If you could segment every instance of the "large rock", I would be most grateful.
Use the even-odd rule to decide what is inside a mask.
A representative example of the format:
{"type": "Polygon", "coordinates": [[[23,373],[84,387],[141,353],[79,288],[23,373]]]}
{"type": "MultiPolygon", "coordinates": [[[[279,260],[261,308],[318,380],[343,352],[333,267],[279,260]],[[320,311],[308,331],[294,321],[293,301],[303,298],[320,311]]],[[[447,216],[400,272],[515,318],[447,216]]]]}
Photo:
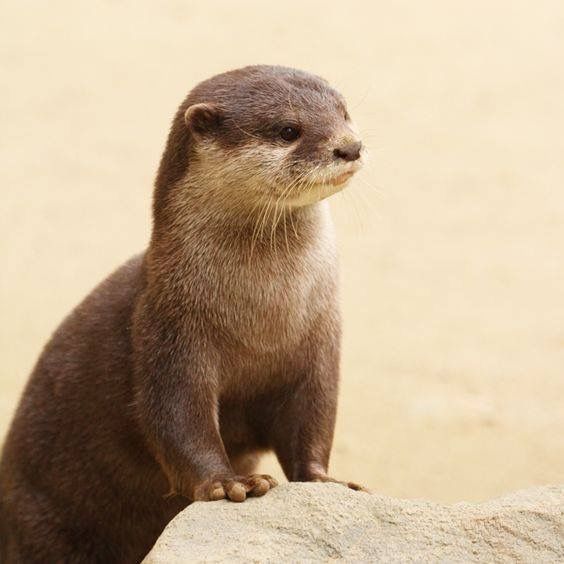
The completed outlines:
{"type": "Polygon", "coordinates": [[[446,505],[422,501],[400,500],[372,494],[355,492],[338,484],[283,484],[262,498],[254,498],[240,504],[225,501],[193,504],[180,514],[169,524],[146,559],[145,564],[165,564],[196,562],[268,562],[343,559],[349,561],[458,561],[503,562],[516,560],[530,562],[564,562],[564,486],[537,487],[484,503],[477,504],[461,503],[446,505]]]}

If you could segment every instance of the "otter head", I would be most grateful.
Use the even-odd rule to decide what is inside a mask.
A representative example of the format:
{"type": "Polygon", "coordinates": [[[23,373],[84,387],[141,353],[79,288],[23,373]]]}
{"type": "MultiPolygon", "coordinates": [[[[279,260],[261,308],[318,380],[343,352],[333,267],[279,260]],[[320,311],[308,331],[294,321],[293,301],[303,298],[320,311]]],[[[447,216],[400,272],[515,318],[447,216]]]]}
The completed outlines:
{"type": "Polygon", "coordinates": [[[296,207],[312,204],[342,189],[361,165],[362,145],[348,114],[344,98],[323,79],[299,70],[274,66],[252,66],[218,75],[198,85],[189,95],[180,108],[174,122],[157,180],[157,185],[180,181],[188,190],[190,186],[210,187],[221,192],[223,201],[245,204],[272,200],[285,206],[296,207]]]}

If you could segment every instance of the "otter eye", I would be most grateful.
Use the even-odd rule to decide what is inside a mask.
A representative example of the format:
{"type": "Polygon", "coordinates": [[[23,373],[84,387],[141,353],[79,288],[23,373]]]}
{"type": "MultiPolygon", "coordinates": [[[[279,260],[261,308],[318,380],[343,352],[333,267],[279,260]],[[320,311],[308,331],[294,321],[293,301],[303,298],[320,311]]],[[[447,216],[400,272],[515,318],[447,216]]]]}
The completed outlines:
{"type": "Polygon", "coordinates": [[[299,137],[300,133],[300,130],[296,127],[288,126],[281,128],[280,135],[285,141],[290,142],[295,140],[299,137]]]}

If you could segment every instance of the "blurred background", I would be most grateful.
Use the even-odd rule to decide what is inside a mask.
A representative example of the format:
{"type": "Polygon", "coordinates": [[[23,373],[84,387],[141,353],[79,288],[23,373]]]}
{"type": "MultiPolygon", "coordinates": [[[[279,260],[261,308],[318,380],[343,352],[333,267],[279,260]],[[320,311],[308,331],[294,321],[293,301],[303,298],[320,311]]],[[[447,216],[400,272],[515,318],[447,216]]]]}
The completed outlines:
{"type": "MultiPolygon", "coordinates": [[[[4,2],[0,34],[0,188],[3,200],[0,209],[0,345],[0,437],[5,433],[23,387],[41,349],[59,322],[99,281],[148,242],[152,183],[173,113],[189,89],[210,75],[252,63],[274,63],[302,68],[324,76],[344,94],[370,152],[370,164],[332,204],[340,244],[344,347],[340,409],[331,470],[336,477],[361,482],[381,494],[447,501],[480,500],[522,487],[564,481],[564,5],[558,1],[391,2],[139,1],[62,1],[4,2]]],[[[264,466],[280,474],[272,458],[264,466]]]]}

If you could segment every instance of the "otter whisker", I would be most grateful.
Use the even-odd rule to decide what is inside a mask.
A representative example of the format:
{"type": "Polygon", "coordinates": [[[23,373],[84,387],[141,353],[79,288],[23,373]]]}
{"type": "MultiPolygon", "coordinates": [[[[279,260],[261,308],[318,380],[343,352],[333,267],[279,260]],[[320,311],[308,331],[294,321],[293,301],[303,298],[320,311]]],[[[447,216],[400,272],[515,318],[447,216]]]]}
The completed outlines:
{"type": "MultiPolygon", "coordinates": [[[[285,188],[281,194],[278,199],[278,201],[284,200],[284,204],[286,203],[287,199],[289,196],[294,187],[300,182],[303,177],[305,177],[306,173],[304,173],[306,172],[302,173],[296,178],[285,188]]],[[[282,211],[284,208],[283,206],[282,211]]]]}
{"type": "Polygon", "coordinates": [[[284,201],[283,206],[283,216],[284,236],[287,254],[288,253],[290,252],[288,239],[286,221],[286,206],[284,201]]]}
{"type": "Polygon", "coordinates": [[[253,251],[256,243],[260,235],[260,223],[261,225],[263,215],[265,214],[269,204],[268,200],[264,200],[264,203],[262,200],[263,206],[259,213],[257,214],[255,224],[253,230],[251,241],[249,261],[253,260],[252,259],[253,251]]]}
{"type": "Polygon", "coordinates": [[[274,246],[274,253],[276,256],[276,241],[275,232],[277,225],[277,219],[276,221],[277,215],[279,202],[280,198],[277,198],[274,202],[274,209],[273,220],[271,224],[270,233],[270,245],[271,251],[274,246]]]}
{"type": "Polygon", "coordinates": [[[345,194],[345,191],[342,191],[342,197],[349,205],[345,206],[348,210],[352,210],[352,224],[356,227],[357,235],[362,234],[363,225],[363,221],[359,213],[355,200],[351,195],[350,192],[345,194]]]}
{"type": "MultiPolygon", "coordinates": [[[[284,207],[284,222],[286,242],[288,246],[288,242],[286,230],[286,220],[287,202],[289,198],[293,195],[293,191],[296,186],[307,176],[307,172],[302,172],[289,186],[287,190],[285,190],[284,207]]],[[[298,239],[298,233],[296,227],[294,223],[294,215],[293,211],[289,211],[289,215],[290,221],[295,238],[298,239]]]]}
{"type": "Polygon", "coordinates": [[[286,187],[278,199],[277,203],[281,201],[281,213],[275,221],[274,230],[276,228],[280,221],[282,215],[283,215],[284,225],[284,236],[286,244],[287,251],[289,252],[289,246],[287,234],[286,223],[286,210],[287,206],[286,204],[288,199],[291,195],[293,188],[297,186],[306,173],[305,172],[300,175],[291,183],[286,187]]]}
{"type": "Polygon", "coordinates": [[[252,219],[256,218],[257,212],[263,202],[262,198],[257,198],[255,202],[246,216],[243,222],[240,231],[241,233],[248,224],[252,219]]]}
{"type": "MultiPolygon", "coordinates": [[[[264,204],[262,211],[258,214],[256,223],[253,232],[251,244],[251,249],[250,256],[252,259],[252,255],[254,248],[255,244],[258,238],[261,238],[269,218],[270,214],[271,201],[267,200],[264,204]]],[[[274,211],[276,216],[276,211],[278,202],[277,201],[276,208],[274,211]]],[[[292,187],[294,183],[293,183],[288,187],[288,189],[292,187]]],[[[271,239],[271,249],[272,247],[272,237],[271,239]]]]}
{"type": "Polygon", "coordinates": [[[351,105],[350,106],[351,109],[355,109],[362,105],[366,100],[368,96],[374,89],[374,84],[370,84],[366,89],[362,95],[360,99],[351,105]]]}
{"type": "Polygon", "coordinates": [[[267,199],[267,206],[266,206],[264,215],[261,222],[260,230],[260,234],[259,236],[262,241],[264,234],[265,230],[269,220],[271,207],[273,203],[273,199],[269,199],[268,201],[267,199]]]}
{"type": "Polygon", "coordinates": [[[237,129],[246,135],[253,138],[258,140],[262,140],[260,136],[255,135],[245,130],[241,127],[238,125],[236,121],[232,119],[232,123],[234,124],[237,129]]]}

